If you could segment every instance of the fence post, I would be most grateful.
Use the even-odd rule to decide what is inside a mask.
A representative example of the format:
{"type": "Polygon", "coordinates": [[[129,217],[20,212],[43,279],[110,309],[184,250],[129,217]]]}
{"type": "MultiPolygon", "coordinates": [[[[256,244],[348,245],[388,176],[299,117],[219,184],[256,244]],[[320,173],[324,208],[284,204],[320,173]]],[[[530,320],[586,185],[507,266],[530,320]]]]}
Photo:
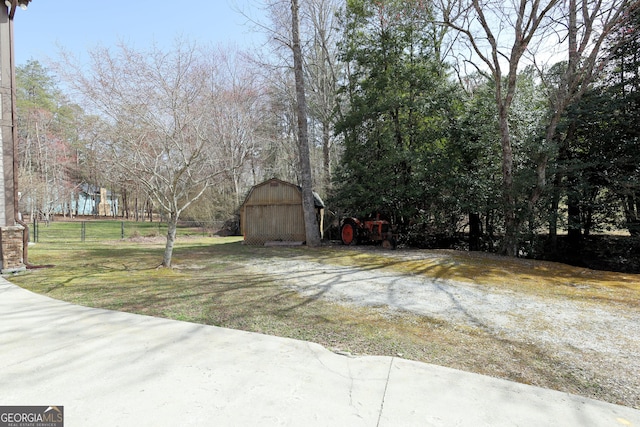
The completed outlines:
{"type": "Polygon", "coordinates": [[[123,220],[121,223],[121,239],[124,240],[125,236],[125,224],[123,220]]]}
{"type": "Polygon", "coordinates": [[[83,221],[81,223],[81,242],[85,243],[86,233],[86,223],[87,222],[83,221]]]}
{"type": "Polygon", "coordinates": [[[38,224],[36,216],[34,214],[33,223],[33,228],[32,232],[33,236],[32,238],[34,243],[37,243],[38,241],[38,224]]]}

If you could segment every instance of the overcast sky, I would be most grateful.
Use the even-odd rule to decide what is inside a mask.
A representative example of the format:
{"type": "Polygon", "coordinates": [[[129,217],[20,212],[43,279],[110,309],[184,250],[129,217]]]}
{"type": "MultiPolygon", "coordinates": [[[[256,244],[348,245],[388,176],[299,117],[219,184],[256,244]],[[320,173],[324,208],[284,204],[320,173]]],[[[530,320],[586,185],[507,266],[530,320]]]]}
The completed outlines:
{"type": "Polygon", "coordinates": [[[23,65],[28,59],[34,59],[46,64],[46,59],[58,57],[59,50],[58,45],[76,55],[82,56],[97,45],[110,46],[122,42],[142,50],[155,42],[159,47],[169,49],[178,37],[200,44],[236,43],[240,47],[256,42],[262,35],[251,34],[251,26],[246,24],[247,19],[233,9],[246,9],[252,17],[260,13],[255,6],[257,0],[146,0],[124,1],[92,0],[33,0],[26,11],[17,9],[14,23],[16,64],[23,65]]]}

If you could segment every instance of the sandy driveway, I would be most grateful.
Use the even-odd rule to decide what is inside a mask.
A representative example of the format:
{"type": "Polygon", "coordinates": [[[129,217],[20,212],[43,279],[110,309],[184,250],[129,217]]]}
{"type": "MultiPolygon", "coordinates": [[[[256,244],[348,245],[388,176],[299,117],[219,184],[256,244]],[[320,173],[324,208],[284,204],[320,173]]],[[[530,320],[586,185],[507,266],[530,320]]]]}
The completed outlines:
{"type": "MultiPolygon", "coordinates": [[[[344,304],[383,307],[396,311],[406,311],[450,323],[461,324],[480,329],[497,337],[536,345],[553,355],[608,379],[632,405],[637,407],[640,385],[640,308],[617,307],[607,303],[577,301],[555,297],[545,298],[493,287],[432,278],[420,275],[333,265],[298,259],[270,261],[256,267],[277,277],[282,284],[312,298],[321,298],[344,304]]],[[[394,257],[402,256],[402,251],[394,251],[394,257]]],[[[416,252],[412,251],[411,255],[415,260],[416,252]]]]}

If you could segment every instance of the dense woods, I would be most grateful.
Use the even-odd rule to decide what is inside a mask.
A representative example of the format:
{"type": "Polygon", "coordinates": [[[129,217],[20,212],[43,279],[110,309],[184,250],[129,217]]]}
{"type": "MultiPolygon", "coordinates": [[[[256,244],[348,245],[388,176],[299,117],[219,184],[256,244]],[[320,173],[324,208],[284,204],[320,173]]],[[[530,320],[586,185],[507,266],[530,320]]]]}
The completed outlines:
{"type": "MultiPolygon", "coordinates": [[[[75,215],[73,200],[85,185],[106,188],[118,197],[119,208],[111,214],[140,221],[154,211],[171,225],[180,219],[225,221],[233,218],[250,187],[272,177],[314,188],[326,201],[333,225],[344,216],[383,215],[398,225],[402,243],[418,246],[460,247],[523,256],[554,259],[584,250],[587,238],[601,232],[640,236],[640,143],[638,139],[640,72],[640,13],[637,0],[598,2],[579,0],[533,2],[394,0],[311,0],[267,3],[267,22],[259,23],[269,41],[257,51],[201,46],[178,38],[173,46],[142,51],[126,45],[111,49],[97,48],[89,52],[88,64],[62,53],[56,61],[46,65],[35,59],[17,67],[20,163],[20,208],[23,213],[46,218],[54,214],[75,215]]],[[[169,243],[163,264],[170,266],[169,243]]]]}

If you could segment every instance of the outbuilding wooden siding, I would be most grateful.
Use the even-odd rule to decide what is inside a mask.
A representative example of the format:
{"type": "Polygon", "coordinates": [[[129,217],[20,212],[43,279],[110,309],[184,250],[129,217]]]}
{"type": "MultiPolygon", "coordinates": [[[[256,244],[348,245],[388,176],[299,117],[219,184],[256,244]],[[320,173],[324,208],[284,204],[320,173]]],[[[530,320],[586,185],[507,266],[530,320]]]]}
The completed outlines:
{"type": "Polygon", "coordinates": [[[252,188],[241,209],[241,226],[246,244],[261,245],[268,241],[302,241],[306,239],[305,232],[301,190],[296,185],[275,179],[271,179],[252,188]]]}

